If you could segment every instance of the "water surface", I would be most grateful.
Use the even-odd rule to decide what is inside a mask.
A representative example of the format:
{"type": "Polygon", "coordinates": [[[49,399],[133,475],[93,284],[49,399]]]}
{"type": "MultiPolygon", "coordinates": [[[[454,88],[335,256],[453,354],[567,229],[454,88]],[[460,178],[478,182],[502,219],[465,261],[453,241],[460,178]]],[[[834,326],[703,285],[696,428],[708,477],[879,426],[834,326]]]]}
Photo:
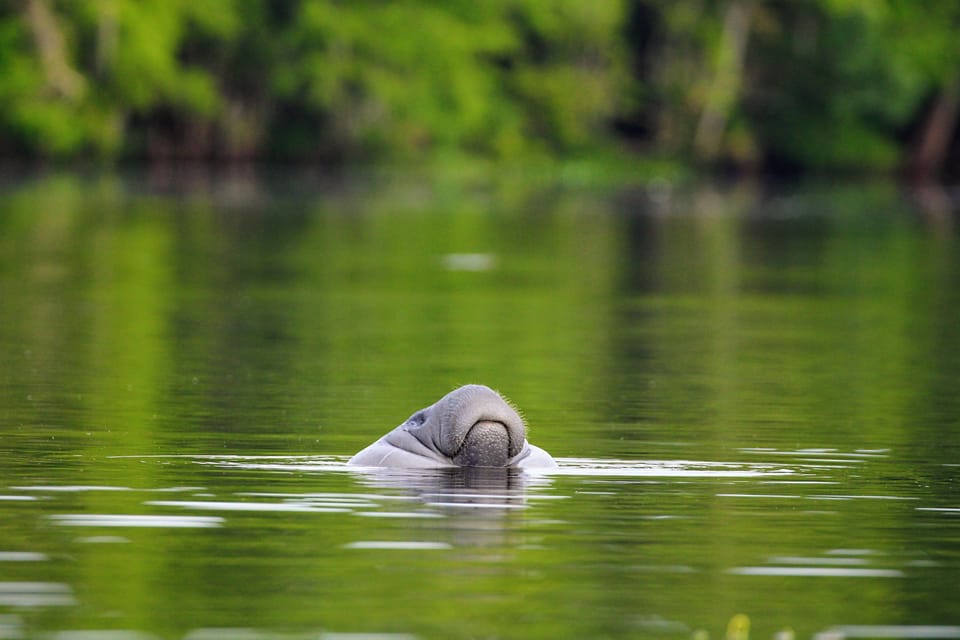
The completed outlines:
{"type": "Polygon", "coordinates": [[[960,488],[960,322],[960,249],[952,205],[879,184],[779,188],[645,186],[597,189],[518,176],[470,179],[391,174],[336,181],[317,177],[49,176],[5,180],[0,202],[0,638],[684,638],[725,637],[727,626],[763,639],[791,630],[795,637],[960,638],[960,488]],[[505,472],[371,473],[346,468],[346,457],[451,389],[466,382],[484,382],[509,396],[530,422],[530,439],[561,459],[558,471],[534,474],[505,472]]]}

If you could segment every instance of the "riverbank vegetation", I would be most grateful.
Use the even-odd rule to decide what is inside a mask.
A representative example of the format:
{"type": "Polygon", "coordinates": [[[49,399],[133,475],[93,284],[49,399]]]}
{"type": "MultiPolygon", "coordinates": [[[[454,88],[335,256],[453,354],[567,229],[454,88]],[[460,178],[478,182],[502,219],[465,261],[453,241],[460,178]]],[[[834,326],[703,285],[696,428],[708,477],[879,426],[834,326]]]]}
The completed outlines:
{"type": "Polygon", "coordinates": [[[0,157],[45,160],[171,160],[327,162],[422,161],[465,155],[496,159],[603,156],[676,161],[680,164],[782,171],[906,171],[926,175],[949,173],[960,154],[955,128],[960,110],[960,4],[917,3],[912,0],[812,0],[803,3],[738,0],[597,0],[590,3],[536,0],[351,2],[292,0],[12,0],[0,6],[0,157]]]}

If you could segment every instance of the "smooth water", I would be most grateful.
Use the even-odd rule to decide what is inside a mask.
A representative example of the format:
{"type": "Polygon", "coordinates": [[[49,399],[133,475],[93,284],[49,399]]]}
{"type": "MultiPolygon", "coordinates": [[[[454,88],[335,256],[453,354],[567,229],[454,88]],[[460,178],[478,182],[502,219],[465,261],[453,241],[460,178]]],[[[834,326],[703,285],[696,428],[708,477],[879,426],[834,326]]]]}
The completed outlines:
{"type": "Polygon", "coordinates": [[[960,240],[949,200],[904,193],[888,183],[782,189],[687,187],[590,188],[533,177],[404,176],[396,173],[337,180],[308,175],[210,178],[193,175],[7,178],[0,198],[0,638],[127,639],[694,638],[960,638],[960,240]],[[346,468],[345,457],[466,381],[493,385],[523,410],[533,441],[561,459],[555,472],[524,475],[496,470],[372,473],[346,468]]]}

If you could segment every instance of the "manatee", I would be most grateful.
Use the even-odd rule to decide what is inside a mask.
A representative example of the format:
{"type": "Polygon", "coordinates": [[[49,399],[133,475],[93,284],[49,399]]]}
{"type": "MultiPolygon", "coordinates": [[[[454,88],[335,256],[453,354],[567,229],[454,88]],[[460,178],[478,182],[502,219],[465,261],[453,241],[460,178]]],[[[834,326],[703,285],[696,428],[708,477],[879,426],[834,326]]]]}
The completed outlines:
{"type": "Polygon", "coordinates": [[[347,464],[360,466],[402,468],[483,467],[520,468],[547,468],[557,466],[552,457],[544,450],[528,443],[526,439],[526,427],[520,415],[498,393],[486,386],[471,384],[459,388],[449,393],[434,404],[413,414],[409,419],[352,457],[347,464]]]}

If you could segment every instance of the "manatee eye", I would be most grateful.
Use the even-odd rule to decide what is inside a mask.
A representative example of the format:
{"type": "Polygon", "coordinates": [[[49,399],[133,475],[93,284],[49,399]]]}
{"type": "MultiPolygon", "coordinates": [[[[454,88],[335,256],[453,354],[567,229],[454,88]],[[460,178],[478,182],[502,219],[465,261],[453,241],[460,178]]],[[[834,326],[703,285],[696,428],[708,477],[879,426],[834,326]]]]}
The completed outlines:
{"type": "Polygon", "coordinates": [[[426,415],[425,411],[419,411],[413,415],[409,418],[405,424],[406,428],[416,428],[422,426],[426,419],[426,415]]]}

